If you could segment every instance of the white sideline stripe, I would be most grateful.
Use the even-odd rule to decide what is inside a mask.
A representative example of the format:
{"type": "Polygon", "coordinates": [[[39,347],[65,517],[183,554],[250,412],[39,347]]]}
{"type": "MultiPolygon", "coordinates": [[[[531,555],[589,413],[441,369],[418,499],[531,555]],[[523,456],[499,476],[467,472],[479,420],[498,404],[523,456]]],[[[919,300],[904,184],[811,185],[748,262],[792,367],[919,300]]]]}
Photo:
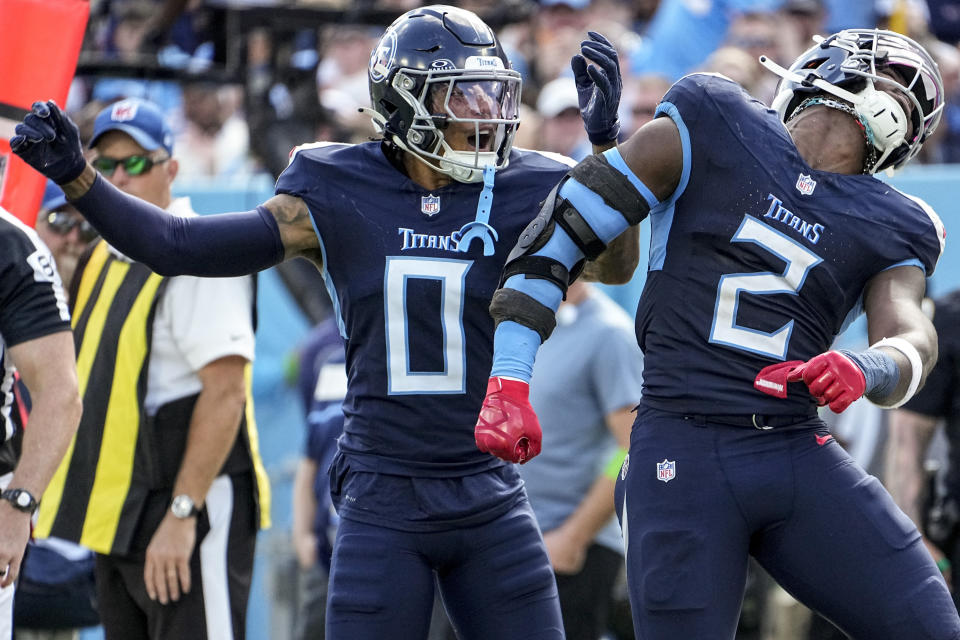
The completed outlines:
{"type": "MultiPolygon", "coordinates": [[[[13,604],[15,585],[12,584],[7,587],[0,590],[0,640],[9,640],[12,636],[13,604]]],[[[5,489],[12,478],[13,472],[0,475],[0,490],[5,489]]]]}
{"type": "Polygon", "coordinates": [[[9,640],[12,636],[13,603],[14,595],[14,585],[12,584],[4,588],[0,589],[0,640],[9,640]]]}
{"type": "Polygon", "coordinates": [[[211,528],[200,546],[200,557],[205,616],[208,640],[233,640],[233,629],[230,603],[227,560],[229,534],[233,508],[233,486],[229,476],[219,476],[213,481],[205,502],[211,528]]]}

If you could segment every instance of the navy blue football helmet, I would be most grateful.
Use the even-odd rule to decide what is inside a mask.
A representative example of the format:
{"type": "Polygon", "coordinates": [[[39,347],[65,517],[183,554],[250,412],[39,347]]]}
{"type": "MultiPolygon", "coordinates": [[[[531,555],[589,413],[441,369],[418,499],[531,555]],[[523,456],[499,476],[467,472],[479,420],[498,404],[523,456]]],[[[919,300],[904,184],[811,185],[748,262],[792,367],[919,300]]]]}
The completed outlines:
{"type": "Polygon", "coordinates": [[[384,138],[409,152],[432,168],[462,182],[479,182],[485,166],[507,167],[518,120],[522,76],[510,68],[510,63],[494,33],[479,17],[467,10],[445,5],[432,5],[408,11],[390,25],[371,54],[368,73],[372,110],[367,110],[384,138]],[[473,150],[453,149],[445,139],[444,130],[451,126],[473,127],[468,139],[473,150]]]}
{"type": "Polygon", "coordinates": [[[944,106],[944,88],[937,65],[923,47],[911,39],[898,33],[877,29],[843,30],[826,38],[815,37],[817,44],[803,54],[786,70],[763,56],[761,62],[782,78],[772,105],[785,123],[813,100],[849,112],[863,124],[868,144],[873,149],[863,173],[900,168],[917,154],[925,140],[933,133],[940,121],[944,106]],[[906,114],[901,103],[888,93],[878,89],[891,87],[903,94],[911,107],[906,114]],[[822,98],[826,94],[839,98],[844,102],[822,98]]]}

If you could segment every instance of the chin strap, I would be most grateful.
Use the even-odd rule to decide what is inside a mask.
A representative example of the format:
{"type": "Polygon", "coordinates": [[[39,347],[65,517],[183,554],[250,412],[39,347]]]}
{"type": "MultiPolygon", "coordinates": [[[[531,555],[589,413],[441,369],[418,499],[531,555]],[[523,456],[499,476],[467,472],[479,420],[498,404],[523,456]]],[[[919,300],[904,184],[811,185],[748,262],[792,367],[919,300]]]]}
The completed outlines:
{"type": "MultiPolygon", "coordinates": [[[[849,103],[854,111],[851,115],[855,116],[864,129],[868,144],[875,149],[876,160],[865,163],[864,174],[873,174],[882,163],[898,148],[906,142],[909,121],[900,104],[889,94],[875,89],[873,78],[865,77],[867,85],[863,90],[856,94],[836,86],[812,74],[805,77],[798,73],[787,69],[765,56],[760,56],[759,61],[769,70],[785,80],[806,86],[812,86],[849,103]]],[[[841,103],[824,101],[820,104],[849,113],[846,109],[838,107],[841,103]]],[[[798,108],[788,119],[799,112],[798,108]]]]}
{"type": "Polygon", "coordinates": [[[381,114],[373,109],[365,107],[358,108],[358,112],[365,114],[369,116],[375,128],[379,134],[384,134],[386,126],[386,118],[381,114]]]}
{"type": "Polygon", "coordinates": [[[821,96],[814,96],[802,102],[788,117],[788,121],[793,119],[803,111],[812,106],[820,105],[843,112],[853,117],[863,132],[866,145],[866,151],[862,173],[868,175],[873,173],[872,168],[877,166],[879,159],[879,154],[876,146],[874,133],[869,125],[853,107],[846,103],[821,96]]]}

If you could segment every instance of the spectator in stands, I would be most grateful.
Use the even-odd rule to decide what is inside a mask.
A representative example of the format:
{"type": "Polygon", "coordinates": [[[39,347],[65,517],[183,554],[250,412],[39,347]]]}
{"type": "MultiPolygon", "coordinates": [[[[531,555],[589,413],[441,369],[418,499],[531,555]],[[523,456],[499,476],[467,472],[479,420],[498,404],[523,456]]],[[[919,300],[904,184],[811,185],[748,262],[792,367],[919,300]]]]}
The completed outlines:
{"type": "Polygon", "coordinates": [[[639,47],[630,54],[630,69],[632,73],[660,73],[674,80],[696,68],[723,42],[733,17],[744,11],[771,11],[779,7],[783,0],[714,0],[710,2],[690,2],[686,0],[661,0],[639,47]]]}
{"type": "Polygon", "coordinates": [[[579,44],[592,18],[591,0],[539,0],[536,10],[531,18],[533,27],[531,56],[527,61],[527,72],[524,77],[525,86],[529,84],[539,87],[560,76],[568,74],[570,57],[579,52],[579,44]]]}
{"type": "Polygon", "coordinates": [[[541,90],[537,100],[537,112],[541,118],[540,139],[537,148],[546,151],[557,153],[579,160],[591,153],[591,145],[586,135],[580,115],[577,89],[573,77],[562,76],[547,83],[541,90]]]}
{"type": "Polygon", "coordinates": [[[829,33],[826,29],[827,10],[824,5],[824,0],[787,0],[780,10],[780,15],[794,24],[792,29],[797,34],[798,42],[803,43],[811,42],[814,35],[822,35],[829,33]]]}
{"type": "Polygon", "coordinates": [[[803,48],[809,41],[800,41],[799,36],[799,26],[795,30],[793,22],[780,20],[775,12],[752,11],[739,14],[731,22],[724,44],[743,50],[759,71],[749,85],[743,85],[753,97],[768,105],[771,104],[777,88],[778,79],[775,75],[760,71],[758,59],[762,56],[769,57],[779,64],[787,66],[802,52],[803,48]]]}
{"type": "Polygon", "coordinates": [[[176,137],[177,148],[182,150],[179,156],[181,173],[192,177],[235,178],[249,176],[254,170],[249,155],[249,129],[240,109],[242,105],[242,88],[236,85],[218,85],[207,82],[191,82],[183,85],[183,125],[176,137]]]}
{"type": "Polygon", "coordinates": [[[657,106],[665,93],[670,88],[670,83],[665,77],[654,74],[646,74],[639,76],[625,78],[621,107],[621,111],[625,111],[624,126],[623,134],[627,137],[641,126],[652,120],[657,106]]]}
{"type": "MultiPolygon", "coordinates": [[[[151,0],[123,0],[110,3],[101,41],[99,46],[103,53],[131,67],[141,67],[156,64],[155,58],[144,54],[147,48],[145,40],[156,8],[151,0]]],[[[136,97],[149,100],[157,104],[168,114],[179,110],[182,102],[181,91],[178,83],[166,80],[146,80],[135,77],[114,77],[106,76],[97,78],[91,90],[91,97],[96,100],[109,102],[128,97],[136,97]]]]}
{"type": "Polygon", "coordinates": [[[56,268],[65,287],[65,291],[69,292],[69,287],[80,256],[93,240],[98,237],[96,230],[86,222],[81,213],[72,205],[68,203],[61,189],[53,181],[48,181],[41,206],[35,225],[37,233],[50,250],[54,258],[56,268]]]}

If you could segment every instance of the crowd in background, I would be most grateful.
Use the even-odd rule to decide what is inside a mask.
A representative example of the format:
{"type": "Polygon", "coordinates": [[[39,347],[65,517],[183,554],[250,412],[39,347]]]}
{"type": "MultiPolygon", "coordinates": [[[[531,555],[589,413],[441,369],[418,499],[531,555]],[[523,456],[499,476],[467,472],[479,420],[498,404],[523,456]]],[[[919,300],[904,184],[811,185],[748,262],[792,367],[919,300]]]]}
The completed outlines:
{"type": "MultiPolygon", "coordinates": [[[[137,96],[159,103],[172,120],[183,159],[181,177],[242,178],[261,172],[278,176],[294,146],[314,140],[349,142],[367,140],[373,133],[369,118],[358,110],[367,106],[367,65],[370,51],[391,18],[421,3],[404,0],[381,0],[350,3],[330,0],[93,0],[87,39],[66,108],[81,123],[114,99],[137,96]],[[231,20],[231,15],[269,10],[270,20],[231,20]]],[[[914,0],[886,0],[839,3],[822,0],[543,0],[471,1],[455,3],[475,11],[495,27],[515,66],[523,75],[523,112],[516,146],[563,153],[580,160],[590,149],[583,131],[569,61],[588,29],[603,33],[619,48],[625,88],[620,106],[623,138],[651,118],[660,96],[680,75],[697,70],[721,73],[741,83],[750,94],[769,105],[778,79],[757,62],[762,54],[785,66],[812,43],[811,36],[846,27],[879,26],[901,31],[924,44],[939,62],[948,98],[945,119],[934,141],[925,144],[921,162],[960,162],[960,108],[949,97],[957,93],[960,76],[960,19],[954,2],[914,0]]]]}

